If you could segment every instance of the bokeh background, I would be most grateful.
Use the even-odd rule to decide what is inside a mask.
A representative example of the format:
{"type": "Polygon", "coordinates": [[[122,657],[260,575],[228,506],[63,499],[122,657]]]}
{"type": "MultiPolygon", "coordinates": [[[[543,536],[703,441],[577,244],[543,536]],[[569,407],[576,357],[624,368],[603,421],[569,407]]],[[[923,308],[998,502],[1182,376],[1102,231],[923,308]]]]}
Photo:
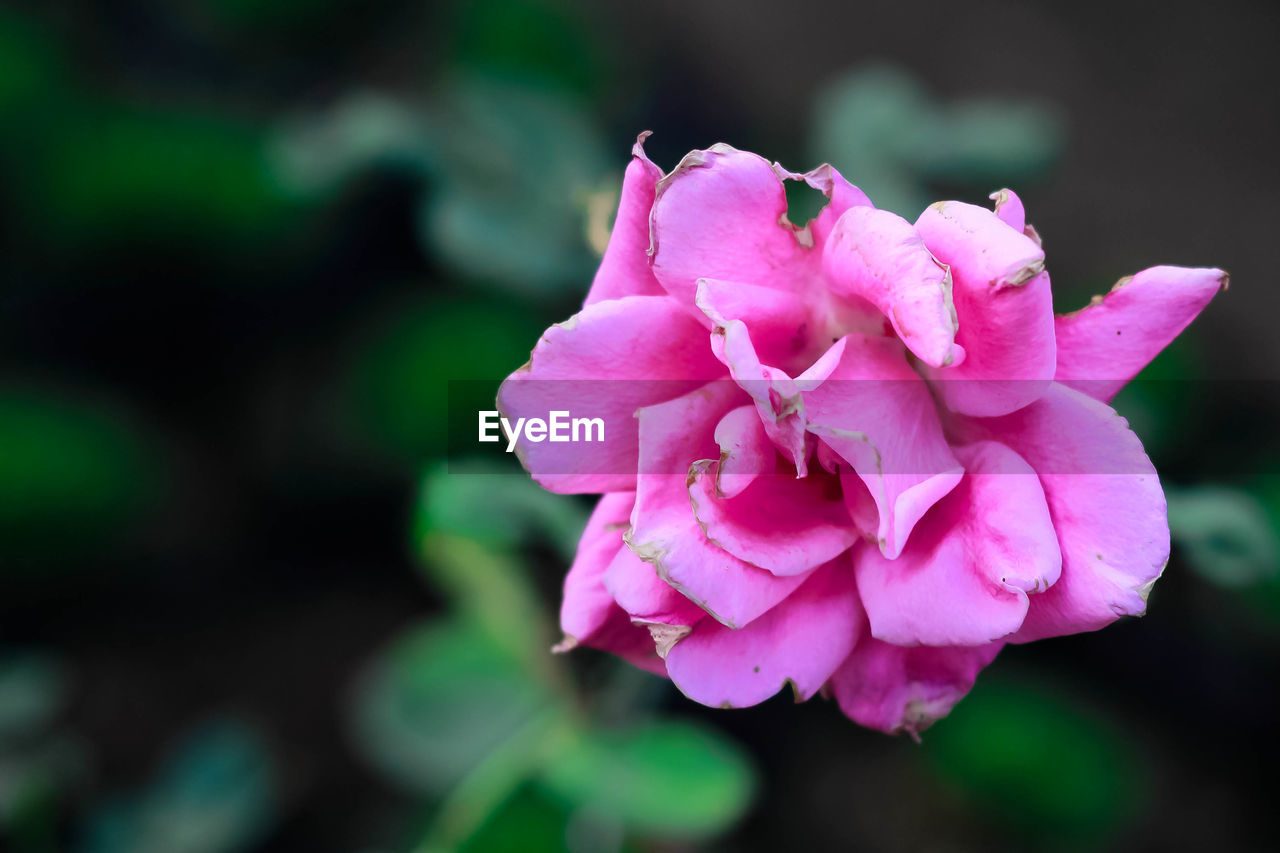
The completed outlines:
{"type": "MultiPolygon", "coordinates": [[[[1274,263],[1280,136],[1280,11],[1266,2],[1057,4],[1046,2],[681,2],[298,0],[14,0],[0,8],[0,848],[27,853],[235,853],[239,851],[924,849],[937,851],[1263,849],[1274,843],[1280,622],[1279,341],[1274,263]],[[725,140],[803,170],[828,159],[880,204],[911,216],[933,197],[979,201],[1003,185],[1019,190],[1047,246],[1059,310],[1072,310],[1122,276],[1159,262],[1229,268],[1234,286],[1116,403],[1146,442],[1168,486],[1176,552],[1145,616],[1100,633],[1006,649],[956,711],[915,743],[858,729],[823,700],[727,712],[693,706],[666,683],[589,650],[551,657],[558,587],[589,503],[540,493],[500,455],[444,460],[449,441],[473,429],[474,411],[448,412],[449,379],[495,380],[523,362],[542,328],[571,314],[586,292],[634,135],[648,128],[650,156],[669,169],[686,150],[725,140]]],[[[798,192],[792,220],[813,212],[816,199],[798,192]]]]}

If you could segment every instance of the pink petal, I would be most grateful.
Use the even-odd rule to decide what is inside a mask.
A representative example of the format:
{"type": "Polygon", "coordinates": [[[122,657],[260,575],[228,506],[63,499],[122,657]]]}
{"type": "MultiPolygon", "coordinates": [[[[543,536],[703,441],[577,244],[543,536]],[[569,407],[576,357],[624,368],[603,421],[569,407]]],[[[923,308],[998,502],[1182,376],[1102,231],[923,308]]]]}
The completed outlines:
{"type": "Polygon", "coordinates": [[[692,309],[698,279],[707,278],[749,283],[769,288],[807,293],[816,291],[820,284],[819,258],[812,250],[812,234],[795,228],[786,220],[787,202],[782,182],[768,160],[720,143],[707,150],[690,152],[658,185],[651,223],[653,271],[666,291],[692,309]]]}
{"type": "Polygon", "coordinates": [[[688,491],[693,510],[709,541],[742,560],[777,575],[792,575],[807,572],[845,552],[860,537],[845,509],[837,479],[829,475],[800,478],[787,474],[768,475],[756,478],[746,490],[732,499],[719,497],[714,493],[719,463],[704,459],[691,469],[688,491]]]}
{"type": "Polygon", "coordinates": [[[667,296],[630,296],[591,304],[568,321],[548,328],[534,349],[529,364],[509,376],[498,392],[498,407],[513,423],[519,417],[547,419],[551,411],[565,411],[573,417],[602,418],[605,426],[603,442],[535,443],[520,441],[515,451],[536,481],[548,489],[562,493],[634,490],[638,448],[634,412],[639,408],[676,397],[725,373],[707,345],[706,332],[667,296]]]}
{"type": "Polygon", "coordinates": [[[648,632],[631,624],[629,617],[615,602],[603,583],[604,573],[619,551],[626,551],[622,539],[635,498],[633,493],[612,493],[601,498],[587,523],[575,558],[565,579],[560,617],[564,639],[553,651],[561,652],[584,645],[616,653],[643,668],[665,675],[663,663],[656,654],[648,632]]]}
{"type": "Polygon", "coordinates": [[[1167,562],[1171,550],[1165,500],[1156,472],[1126,421],[1109,406],[1056,382],[1039,401],[1004,418],[958,422],[955,432],[967,441],[985,437],[1001,442],[1020,454],[1039,474],[1062,553],[1061,578],[1046,592],[1033,596],[1024,626],[1009,640],[1017,642],[1099,629],[1123,615],[1140,615],[1145,611],[1147,594],[1167,562]]]}
{"type": "Polygon", "coordinates": [[[651,134],[647,131],[640,134],[633,148],[633,157],[625,172],[616,216],[607,247],[584,304],[590,305],[600,301],[634,295],[661,295],[665,293],[652,272],[648,250],[650,239],[649,220],[655,197],[655,187],[662,174],[661,170],[647,158],[642,147],[644,139],[651,134]]]}
{"type": "Polygon", "coordinates": [[[978,673],[995,658],[1004,643],[997,642],[982,646],[931,647],[925,646],[907,647],[895,646],[864,636],[831,678],[832,692],[844,713],[860,724],[892,734],[905,731],[914,737],[947,714],[972,687],[978,673]]]}
{"type": "Polygon", "coordinates": [[[854,207],[841,216],[823,253],[823,268],[836,292],[855,294],[874,305],[888,318],[899,337],[925,363],[935,366],[959,364],[965,352],[955,345],[957,318],[951,295],[952,284],[950,272],[931,255],[910,223],[893,213],[869,207],[854,207]]]}
{"type": "MultiPolygon", "coordinates": [[[[725,313],[731,308],[746,308],[743,303],[723,300],[724,304],[717,304],[717,300],[732,290],[744,286],[704,279],[699,282],[696,299],[700,308],[712,323],[711,348],[716,357],[729,368],[730,377],[754,399],[765,433],[778,449],[791,458],[802,477],[805,473],[808,453],[801,407],[799,387],[785,370],[765,364],[759,356],[751,333],[743,321],[725,313]]],[[[771,300],[765,304],[772,309],[775,303],[771,300]]]]}
{"type": "Polygon", "coordinates": [[[976,416],[995,416],[1009,413],[1039,398],[1052,380],[1057,365],[1049,277],[1044,271],[1044,253],[1032,239],[1005,223],[993,211],[951,200],[930,206],[921,216],[915,226],[932,255],[950,267],[955,308],[959,324],[956,341],[966,352],[964,363],[944,368],[923,367],[922,372],[933,380],[945,405],[953,411],[976,416]]]}
{"type": "Polygon", "coordinates": [[[1025,233],[1027,227],[1025,208],[1020,198],[1012,190],[1002,189],[988,196],[994,201],[994,211],[999,219],[1019,233],[1025,233]]]}
{"type": "Polygon", "coordinates": [[[670,402],[640,410],[641,472],[627,543],[638,556],[654,565],[657,575],[723,623],[736,628],[747,624],[782,600],[803,580],[803,576],[780,578],[740,560],[708,541],[693,513],[686,484],[688,467],[700,459],[715,458],[717,449],[713,437],[713,425],[742,402],[742,392],[730,383],[717,382],[670,402]],[[685,474],[657,473],[676,470],[683,461],[685,474]]]}
{"type": "Polygon", "coordinates": [[[736,631],[710,621],[704,621],[667,653],[667,671],[679,689],[695,701],[714,707],[746,707],[760,703],[777,693],[788,682],[792,684],[798,700],[808,699],[822,687],[850,652],[861,628],[861,614],[848,561],[840,558],[814,571],[787,599],[747,626],[736,631]]]}
{"type": "Polygon", "coordinates": [[[687,634],[705,616],[705,612],[658,577],[653,565],[640,559],[629,548],[623,547],[609,564],[603,575],[603,585],[616,602],[629,616],[632,624],[646,628],[652,636],[659,656],[664,658],[671,645],[687,634]]]}
{"type": "Polygon", "coordinates": [[[718,422],[713,437],[720,450],[719,464],[715,482],[715,491],[720,497],[730,498],[740,494],[757,476],[774,474],[777,467],[777,452],[770,442],[755,406],[747,405],[730,411],[718,422]]]}
{"type": "Polygon", "coordinates": [[[858,588],[868,616],[872,637],[897,645],[975,646],[1003,638],[1019,630],[1028,610],[1028,593],[1039,593],[1054,583],[1061,572],[1061,555],[1043,491],[1033,469],[1011,449],[994,442],[984,442],[955,449],[967,472],[963,480],[924,517],[898,560],[888,560],[874,548],[863,548],[854,554],[858,588]]]}
{"type": "Polygon", "coordinates": [[[1228,286],[1228,274],[1218,269],[1159,266],[1142,271],[1117,283],[1107,295],[1095,298],[1090,305],[1078,311],[1056,317],[1057,355],[1056,380],[1104,402],[1108,401],[1132,378],[1191,323],[1217,293],[1228,286]]]}
{"type": "MultiPolygon", "coordinates": [[[[695,301],[699,309],[712,323],[713,331],[723,335],[730,326],[739,325],[750,331],[743,336],[751,342],[752,357],[755,361],[788,371],[800,372],[827,348],[822,340],[830,341],[826,327],[819,327],[818,320],[809,303],[797,293],[714,279],[700,279],[697,285],[695,301]]],[[[734,356],[731,350],[723,354],[726,360],[734,356]]]]}
{"type": "Polygon", "coordinates": [[[877,537],[885,557],[896,558],[901,552],[913,527],[928,509],[959,482],[964,470],[948,448],[927,386],[908,365],[902,345],[895,339],[850,335],[845,337],[839,362],[824,383],[802,393],[808,430],[816,435],[852,467],[870,490],[879,514],[877,537]]]}

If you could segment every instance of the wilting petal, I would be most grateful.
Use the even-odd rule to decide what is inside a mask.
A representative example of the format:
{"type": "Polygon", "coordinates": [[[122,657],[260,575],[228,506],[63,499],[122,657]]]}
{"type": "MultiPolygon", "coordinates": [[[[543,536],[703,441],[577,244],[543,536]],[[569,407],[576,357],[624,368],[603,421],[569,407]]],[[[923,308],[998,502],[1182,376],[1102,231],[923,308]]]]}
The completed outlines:
{"type": "Polygon", "coordinates": [[[803,580],[803,576],[780,578],[740,560],[708,541],[692,511],[687,486],[687,470],[696,460],[714,458],[718,451],[712,433],[715,423],[742,402],[741,391],[728,382],[716,382],[676,400],[641,410],[638,414],[641,440],[641,473],[638,479],[637,501],[626,542],[637,555],[654,565],[657,575],[724,624],[743,627],[786,597],[803,580]],[[684,473],[649,473],[672,471],[686,458],[684,473]]]}
{"type": "Polygon", "coordinates": [[[690,152],[658,185],[651,223],[653,271],[665,290],[689,308],[693,308],[697,280],[707,278],[749,283],[773,289],[812,292],[820,283],[819,259],[813,252],[811,235],[795,228],[786,220],[787,203],[783,183],[768,160],[719,143],[707,150],[690,152]]]}
{"type": "Polygon", "coordinates": [[[1197,317],[1211,299],[1228,285],[1228,274],[1218,269],[1158,266],[1121,280],[1104,296],[1094,298],[1092,304],[1078,311],[1056,317],[1057,355],[1056,380],[1104,402],[1108,401],[1197,317]]]}
{"type": "Polygon", "coordinates": [[[653,274],[648,251],[650,240],[649,220],[655,197],[655,187],[663,172],[644,154],[642,145],[649,132],[643,132],[638,138],[633,148],[633,158],[625,171],[617,213],[607,247],[584,304],[590,305],[600,301],[634,295],[664,295],[664,291],[653,274]]]}
{"type": "Polygon", "coordinates": [[[690,698],[712,707],[747,707],[773,697],[788,681],[793,685],[798,700],[808,699],[819,690],[848,655],[861,628],[861,616],[848,560],[841,558],[816,570],[784,601],[743,629],[733,630],[712,621],[704,621],[669,651],[666,665],[673,682],[690,698]]]}
{"type": "Polygon", "coordinates": [[[1017,642],[1099,629],[1123,615],[1139,615],[1145,611],[1147,594],[1167,562],[1171,550],[1165,499],[1153,466],[1126,421],[1109,406],[1056,382],[1038,402],[1003,418],[964,422],[954,431],[965,439],[990,438],[1007,445],[1021,455],[1039,475],[1062,552],[1062,576],[1048,591],[1032,597],[1026,621],[1010,641],[1017,642]]]}
{"type": "Polygon", "coordinates": [[[956,448],[956,456],[965,464],[966,476],[918,525],[900,558],[890,561],[873,548],[860,548],[855,555],[857,583],[873,637],[896,645],[969,646],[985,644],[1005,637],[1020,629],[1028,609],[1028,593],[1040,593],[1059,579],[1061,556],[1043,490],[1033,469],[1011,449],[992,441],[956,448]]]}
{"type": "Polygon", "coordinates": [[[715,480],[715,491],[720,497],[730,498],[739,494],[758,477],[775,473],[777,466],[777,451],[769,439],[754,405],[746,405],[733,410],[726,414],[715,427],[714,439],[720,450],[719,464],[715,480]]]}
{"type": "Polygon", "coordinates": [[[520,441],[516,450],[526,468],[543,487],[562,493],[634,490],[638,446],[634,413],[638,408],[674,398],[725,373],[707,345],[706,332],[667,296],[631,296],[592,304],[567,321],[551,327],[538,342],[527,365],[509,376],[498,392],[498,407],[513,424],[517,418],[547,418],[550,411],[565,411],[576,417],[600,418],[605,422],[604,441],[561,443],[520,441]]]}
{"type": "Polygon", "coordinates": [[[831,689],[842,710],[857,723],[892,734],[903,730],[914,736],[948,714],[952,708],[972,687],[978,673],[995,658],[1003,644],[998,642],[981,646],[931,647],[927,646],[905,647],[890,645],[865,635],[832,677],[831,689]]]}
{"type": "Polygon", "coordinates": [[[628,548],[622,547],[603,574],[603,584],[614,600],[629,616],[632,624],[648,629],[654,641],[658,656],[664,657],[671,645],[687,634],[707,614],[692,602],[658,577],[653,565],[640,559],[628,548]]]}
{"type": "Polygon", "coordinates": [[[947,407],[954,411],[975,416],[995,416],[1009,413],[1041,397],[1057,369],[1050,283],[1044,268],[1044,252],[1032,239],[1005,223],[993,211],[951,200],[930,206],[921,216],[915,226],[932,255],[950,267],[955,308],[959,325],[955,341],[966,350],[963,364],[942,368],[923,367],[923,372],[932,379],[947,407]]]}
{"type": "MultiPolygon", "coordinates": [[[[797,293],[747,284],[710,279],[698,281],[695,299],[698,308],[712,321],[713,330],[723,335],[728,326],[739,323],[748,330],[754,360],[789,372],[802,370],[827,348],[821,342],[830,340],[825,326],[819,326],[817,317],[809,304],[797,293]]],[[[730,369],[734,366],[727,360],[734,354],[731,350],[723,354],[730,369]]]]}
{"type": "Polygon", "coordinates": [[[999,219],[1019,233],[1025,233],[1026,227],[1026,217],[1025,208],[1020,198],[1012,190],[1002,189],[988,196],[994,201],[994,211],[999,219]]]}
{"type": "Polygon", "coordinates": [[[564,583],[560,622],[565,639],[554,650],[566,651],[578,645],[584,645],[615,653],[646,669],[662,674],[666,671],[654,650],[648,632],[631,624],[629,616],[615,602],[603,583],[604,573],[619,551],[626,551],[622,539],[635,498],[633,493],[613,493],[601,498],[587,523],[575,557],[564,583]]]}
{"type": "Polygon", "coordinates": [[[889,559],[898,557],[916,523],[933,504],[953,488],[964,472],[947,445],[928,389],[906,362],[902,345],[894,339],[850,335],[842,340],[843,350],[838,364],[823,384],[802,393],[807,427],[851,466],[870,490],[879,514],[877,538],[881,549],[889,559]]]}
{"type": "Polygon", "coordinates": [[[911,351],[927,364],[938,367],[961,363],[965,352],[955,344],[957,319],[952,300],[952,284],[950,272],[932,256],[910,223],[893,213],[869,207],[853,207],[840,218],[823,253],[823,267],[834,290],[841,293],[852,293],[872,303],[887,317],[898,335],[911,351]]]}
{"type": "Polygon", "coordinates": [[[838,479],[829,475],[797,478],[787,473],[757,477],[745,491],[733,498],[720,498],[714,493],[719,463],[704,459],[691,469],[688,490],[694,513],[709,541],[742,560],[777,575],[793,575],[809,571],[841,554],[860,538],[846,511],[840,492],[838,479]]]}

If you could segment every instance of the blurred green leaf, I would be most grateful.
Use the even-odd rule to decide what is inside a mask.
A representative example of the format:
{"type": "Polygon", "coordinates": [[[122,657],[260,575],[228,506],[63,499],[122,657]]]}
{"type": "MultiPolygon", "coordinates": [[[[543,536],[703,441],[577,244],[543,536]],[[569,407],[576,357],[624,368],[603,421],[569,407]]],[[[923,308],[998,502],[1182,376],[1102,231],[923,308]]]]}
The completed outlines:
{"type": "Polygon", "coordinates": [[[569,816],[561,803],[552,800],[533,785],[524,785],[474,833],[458,849],[464,853],[486,853],[490,851],[521,851],[525,853],[561,853],[565,848],[565,838],[569,816]]]}
{"type": "Polygon", "coordinates": [[[365,93],[340,103],[326,113],[290,123],[272,146],[274,171],[281,184],[298,192],[320,194],[374,164],[390,162],[420,173],[428,187],[420,204],[419,227],[426,248],[469,280],[526,296],[584,292],[596,262],[583,239],[587,199],[611,164],[592,116],[558,90],[529,81],[470,74],[446,79],[432,103],[421,107],[390,96],[365,93]]]}
{"type": "Polygon", "coordinates": [[[544,769],[542,780],[549,790],[578,807],[600,815],[615,818],[634,831],[667,837],[700,838],[720,832],[735,822],[747,808],[756,785],[749,760],[736,745],[712,729],[688,723],[664,721],[624,730],[582,735],[544,769]]]}
{"type": "Polygon", "coordinates": [[[43,213],[42,227],[50,233],[76,239],[120,238],[145,232],[148,236],[202,242],[225,240],[268,241],[277,238],[295,211],[275,182],[267,161],[264,136],[258,127],[210,112],[172,106],[158,107],[107,103],[68,111],[49,128],[30,176],[39,182],[29,188],[32,206],[43,213]]]}
{"type": "Polygon", "coordinates": [[[434,531],[472,539],[490,548],[512,549],[523,543],[539,539],[553,545],[566,562],[572,560],[588,515],[573,499],[544,490],[518,468],[480,459],[450,462],[448,466],[436,468],[424,478],[415,523],[415,541],[421,543],[434,531]]]}
{"type": "Polygon", "coordinates": [[[368,760],[397,784],[414,793],[438,794],[451,788],[491,753],[539,715],[556,706],[552,694],[536,680],[486,631],[465,621],[452,620],[416,627],[395,641],[362,677],[356,687],[353,722],[357,745],[368,760]]]}
{"type": "Polygon", "coordinates": [[[160,467],[151,444],[122,416],[103,407],[32,389],[0,389],[0,504],[0,536],[9,567],[30,561],[92,549],[99,549],[129,533],[156,504],[162,487],[160,467]]]}
{"type": "Polygon", "coordinates": [[[65,83],[65,56],[53,35],[45,26],[14,8],[0,9],[0,120],[11,118],[13,110],[53,106],[50,102],[56,94],[60,93],[65,83]]]}
{"type": "Polygon", "coordinates": [[[523,567],[513,557],[494,552],[472,539],[441,533],[431,533],[421,543],[424,568],[433,581],[450,596],[453,609],[490,637],[512,659],[523,662],[526,671],[548,682],[552,681],[552,666],[548,655],[551,639],[543,609],[523,567]]]}
{"type": "Polygon", "coordinates": [[[926,758],[971,806],[1010,829],[1025,834],[1025,840],[1057,838],[1081,841],[1101,838],[1136,818],[1150,785],[1141,758],[1121,734],[1056,689],[998,680],[985,681],[949,715],[945,725],[932,728],[925,742],[926,758]]]}
{"type": "Polygon", "coordinates": [[[15,654],[11,653],[0,659],[0,741],[33,737],[49,726],[65,700],[66,690],[65,676],[57,662],[48,656],[31,653],[15,654]]]}
{"type": "Polygon", "coordinates": [[[930,184],[961,188],[983,196],[998,188],[1038,177],[1052,165],[1061,150],[1062,124],[1055,111],[1044,105],[1022,101],[977,98],[940,105],[907,71],[890,66],[870,66],[839,77],[824,86],[815,99],[810,150],[814,158],[834,164],[846,178],[864,190],[878,207],[889,209],[913,219],[931,200],[930,184]]]}
{"type": "Polygon", "coordinates": [[[171,755],[153,782],[140,794],[104,806],[92,817],[81,848],[84,853],[228,853],[252,849],[270,829],[274,816],[274,771],[265,747],[255,731],[234,719],[207,723],[190,733],[171,755]]]}
{"type": "Polygon", "coordinates": [[[1220,486],[1205,486],[1194,488],[1166,488],[1169,521],[1172,537],[1189,565],[1204,579],[1223,587],[1245,587],[1275,578],[1280,557],[1280,540],[1262,504],[1247,492],[1220,486]]]}
{"type": "Polygon", "coordinates": [[[413,462],[443,456],[448,447],[475,446],[477,410],[493,408],[500,379],[526,360],[546,324],[536,313],[491,300],[439,298],[390,307],[372,319],[353,353],[341,404],[347,407],[345,418],[371,449],[382,455],[394,454],[413,462]],[[490,381],[459,382],[451,396],[450,379],[490,381]]]}

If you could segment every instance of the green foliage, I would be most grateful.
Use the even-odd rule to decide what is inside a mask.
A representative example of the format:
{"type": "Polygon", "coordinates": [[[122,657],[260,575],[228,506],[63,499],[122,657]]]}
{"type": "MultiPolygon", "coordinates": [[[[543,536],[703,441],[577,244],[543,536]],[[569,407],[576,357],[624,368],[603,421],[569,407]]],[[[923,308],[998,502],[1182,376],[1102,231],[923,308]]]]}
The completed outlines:
{"type": "Polygon", "coordinates": [[[156,450],[128,419],[101,406],[50,393],[12,387],[0,390],[0,505],[0,535],[9,557],[21,557],[21,565],[57,556],[100,549],[133,532],[155,506],[164,486],[156,450]]]}
{"type": "Polygon", "coordinates": [[[545,327],[540,317],[507,304],[474,298],[436,297],[381,313],[370,322],[369,329],[356,344],[344,383],[346,418],[372,451],[416,462],[442,455],[448,447],[475,446],[477,410],[492,409],[500,379],[525,360],[545,327]]]}
{"type": "Polygon", "coordinates": [[[1144,804],[1149,782],[1145,765],[1132,743],[1094,714],[1056,689],[1026,681],[1013,682],[1006,673],[1001,681],[988,676],[974,692],[958,704],[943,724],[931,729],[926,743],[928,759],[943,778],[951,782],[967,804],[1009,831],[1019,833],[1026,841],[1058,838],[1082,844],[1105,837],[1133,821],[1144,804]]]}
{"type": "Polygon", "coordinates": [[[564,498],[541,491],[525,478],[496,473],[492,465],[475,463],[434,471],[425,478],[413,535],[427,576],[449,600],[451,615],[412,628],[372,663],[355,690],[353,726],[361,753],[390,779],[414,794],[444,796],[419,851],[479,850],[529,832],[526,849],[555,849],[572,832],[616,847],[624,834],[690,839],[710,836],[729,827],[746,809],[755,785],[751,765],[735,744],[696,723],[627,720],[604,730],[582,715],[583,703],[561,665],[549,653],[551,631],[519,557],[533,538],[551,542],[569,559],[583,514],[564,498]]]}
{"type": "Polygon", "coordinates": [[[463,620],[443,620],[418,626],[395,641],[372,666],[357,687],[353,721],[358,744],[363,754],[386,776],[408,790],[425,795],[441,794],[460,782],[468,772],[554,701],[547,687],[529,676],[520,664],[489,632],[463,620]]]}
{"type": "Polygon", "coordinates": [[[274,768],[260,737],[245,724],[232,720],[208,722],[190,733],[174,751],[150,785],[137,794],[102,807],[91,821],[79,850],[83,853],[233,853],[252,849],[270,828],[274,817],[274,768]]]}
{"type": "Polygon", "coordinates": [[[1280,539],[1262,504],[1253,496],[1245,491],[1219,486],[1180,489],[1166,486],[1171,534],[1187,564],[1205,580],[1222,587],[1246,587],[1276,578],[1280,554],[1280,539]]]}
{"type": "Polygon", "coordinates": [[[958,187],[984,196],[998,188],[1036,179],[1052,165],[1061,147],[1061,122],[1052,110],[1037,103],[978,98],[940,104],[907,72],[890,66],[873,66],[841,76],[827,85],[815,98],[810,153],[818,160],[833,163],[847,179],[864,190],[878,207],[889,209],[913,220],[932,199],[929,186],[958,187]]]}
{"type": "Polygon", "coordinates": [[[591,115],[554,88],[487,75],[465,74],[446,80],[430,103],[421,106],[392,96],[366,93],[344,101],[325,113],[287,124],[273,147],[275,171],[283,185],[314,197],[329,194],[338,184],[377,164],[400,166],[421,178],[427,188],[420,205],[418,225],[425,248],[466,279],[525,297],[543,297],[568,290],[582,292],[594,266],[583,237],[585,197],[595,187],[610,163],[591,115]]]}
{"type": "Polygon", "coordinates": [[[704,727],[676,721],[660,721],[583,736],[545,767],[542,779],[552,792],[590,812],[612,816],[636,832],[687,838],[703,837],[723,831],[737,820],[752,797],[753,782],[750,765],[737,746],[704,727]]]}

